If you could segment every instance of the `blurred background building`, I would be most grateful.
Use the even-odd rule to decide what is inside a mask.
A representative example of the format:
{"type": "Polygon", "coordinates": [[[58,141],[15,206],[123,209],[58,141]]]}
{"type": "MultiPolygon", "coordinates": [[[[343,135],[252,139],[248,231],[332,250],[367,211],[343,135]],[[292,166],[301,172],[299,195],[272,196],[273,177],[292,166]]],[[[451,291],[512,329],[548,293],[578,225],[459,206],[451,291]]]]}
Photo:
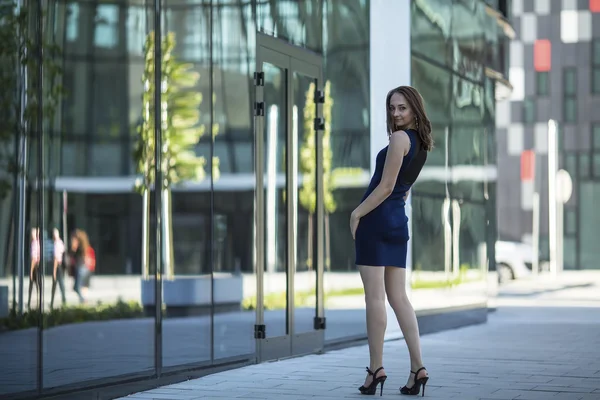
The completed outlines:
{"type": "Polygon", "coordinates": [[[498,186],[499,240],[531,244],[533,228],[533,191],[540,193],[540,259],[549,259],[548,154],[548,121],[553,118],[558,124],[558,158],[559,168],[566,170],[572,179],[572,195],[564,207],[564,269],[599,269],[600,249],[595,238],[600,221],[595,205],[600,197],[600,114],[596,111],[600,109],[600,1],[594,0],[513,0],[509,18],[517,36],[510,44],[510,81],[514,89],[509,100],[498,103],[496,118],[498,141],[498,186]]]}
{"type": "MultiPolygon", "coordinates": [[[[454,0],[164,0],[158,16],[152,0],[89,1],[44,0],[45,17],[32,13],[31,27],[43,26],[43,38],[62,49],[50,62],[63,69],[57,80],[64,88],[55,108],[44,115],[43,142],[38,133],[3,136],[6,152],[23,171],[3,170],[7,187],[0,201],[0,289],[4,290],[3,306],[20,325],[0,329],[0,395],[22,395],[73,390],[186,369],[231,366],[320,350],[337,343],[365,338],[364,304],[348,221],[368,184],[376,155],[387,143],[385,128],[385,96],[392,87],[410,84],[422,92],[437,143],[411,195],[411,296],[417,310],[436,309],[433,316],[468,311],[472,318],[454,318],[452,325],[485,321],[489,293],[488,270],[495,271],[497,177],[513,170],[498,171],[496,160],[496,103],[510,97],[510,127],[519,122],[521,138],[533,137],[535,122],[547,118],[540,111],[521,124],[522,101],[539,101],[562,86],[549,84],[563,75],[554,68],[545,79],[525,67],[537,36],[509,61],[509,41],[516,36],[507,17],[525,18],[506,1],[454,0]],[[97,258],[84,312],[65,314],[78,305],[71,277],[65,276],[67,304],[62,314],[38,321],[40,303],[49,314],[52,280],[52,229],[57,227],[68,249],[74,229],[86,231],[97,258]],[[174,146],[176,129],[195,137],[191,154],[172,158],[180,166],[193,159],[193,172],[158,198],[152,189],[146,198],[135,187],[142,179],[138,149],[158,139],[165,148],[174,146]],[[162,53],[179,66],[178,74],[163,70],[165,115],[176,115],[156,137],[152,124],[159,105],[153,103],[155,47],[150,46],[156,19],[161,21],[160,34],[174,40],[173,48],[163,47],[162,53]],[[44,248],[42,299],[28,310],[30,231],[38,227],[44,248]],[[511,95],[508,66],[516,66],[538,86],[521,86],[511,95]],[[255,171],[256,157],[263,161],[264,173],[255,171]],[[192,94],[178,103],[177,92],[192,94]]],[[[529,146],[526,139],[519,146],[498,142],[516,158],[529,146]]],[[[501,220],[502,233],[518,240],[526,230],[512,230],[501,220]]],[[[592,152],[586,146],[587,170],[593,177],[592,152]]],[[[577,49],[561,60],[577,66],[577,49]]],[[[574,153],[581,172],[585,154],[574,153]]],[[[394,324],[389,335],[400,335],[394,324]]],[[[572,95],[564,91],[565,106],[572,95]]]]}

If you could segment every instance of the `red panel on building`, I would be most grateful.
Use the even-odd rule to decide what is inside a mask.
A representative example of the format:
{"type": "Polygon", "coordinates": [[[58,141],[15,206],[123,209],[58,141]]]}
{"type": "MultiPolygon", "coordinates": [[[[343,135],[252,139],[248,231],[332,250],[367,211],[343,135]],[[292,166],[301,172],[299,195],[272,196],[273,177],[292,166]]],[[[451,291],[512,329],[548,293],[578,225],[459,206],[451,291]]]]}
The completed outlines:
{"type": "Polygon", "coordinates": [[[600,0],[590,0],[589,3],[589,7],[591,12],[598,13],[600,13],[600,0]]]}
{"type": "Polygon", "coordinates": [[[534,67],[535,71],[540,72],[545,72],[550,71],[551,67],[551,42],[545,38],[541,40],[536,40],[534,46],[534,67]]]}
{"type": "Polygon", "coordinates": [[[534,179],[535,163],[535,152],[532,150],[526,150],[522,152],[521,159],[521,181],[531,181],[534,179]]]}

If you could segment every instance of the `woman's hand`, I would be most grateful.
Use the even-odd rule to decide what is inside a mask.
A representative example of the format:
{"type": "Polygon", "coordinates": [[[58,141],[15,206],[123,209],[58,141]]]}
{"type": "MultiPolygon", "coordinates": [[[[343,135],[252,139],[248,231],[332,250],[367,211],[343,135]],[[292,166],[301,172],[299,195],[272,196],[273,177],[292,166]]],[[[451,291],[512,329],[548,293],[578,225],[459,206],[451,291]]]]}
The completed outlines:
{"type": "Polygon", "coordinates": [[[352,212],[350,220],[350,228],[353,239],[354,241],[355,239],[355,237],[356,231],[360,221],[360,218],[356,212],[352,212]]]}

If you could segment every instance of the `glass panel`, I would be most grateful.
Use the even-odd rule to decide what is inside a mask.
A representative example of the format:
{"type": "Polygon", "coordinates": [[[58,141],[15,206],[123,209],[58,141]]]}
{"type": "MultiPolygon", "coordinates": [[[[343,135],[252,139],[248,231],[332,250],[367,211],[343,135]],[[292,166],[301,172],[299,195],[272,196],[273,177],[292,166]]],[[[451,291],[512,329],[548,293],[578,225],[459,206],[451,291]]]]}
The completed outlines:
{"type": "MultiPolygon", "coordinates": [[[[312,78],[294,72],[292,86],[294,91],[292,114],[293,130],[292,134],[297,140],[298,146],[297,151],[296,170],[298,187],[296,188],[298,205],[297,218],[296,271],[294,281],[295,296],[294,321],[294,333],[302,333],[314,330],[314,321],[316,306],[316,247],[317,243],[316,206],[316,180],[317,176],[316,137],[313,122],[316,115],[316,105],[314,99],[316,88],[316,80],[312,78]]],[[[323,107],[331,107],[331,101],[323,107]]],[[[329,137],[325,136],[325,140],[329,145],[329,137]]],[[[331,157],[330,146],[327,156],[331,157]]]]}
{"type": "Polygon", "coordinates": [[[564,229],[565,235],[575,235],[577,232],[577,216],[576,209],[570,208],[564,208],[564,215],[565,219],[564,224],[564,229]]]}
{"type": "Polygon", "coordinates": [[[103,48],[116,48],[119,42],[119,6],[116,4],[103,4],[97,6],[95,18],[95,23],[94,42],[95,46],[103,48]]]}
{"type": "Polygon", "coordinates": [[[287,143],[287,108],[286,70],[268,63],[263,63],[263,70],[265,78],[264,97],[265,108],[264,169],[265,231],[264,315],[267,337],[281,336],[288,334],[287,327],[287,251],[287,201],[289,194],[287,190],[287,168],[285,152],[287,143]]]}
{"type": "Polygon", "coordinates": [[[569,153],[568,153],[564,155],[565,164],[565,170],[570,174],[573,179],[576,179],[577,175],[577,166],[578,158],[577,154],[569,153]]]}
{"type": "Polygon", "coordinates": [[[600,40],[595,38],[592,42],[593,48],[592,53],[593,51],[593,55],[592,64],[595,66],[600,66],[600,40]]]}
{"type": "Polygon", "coordinates": [[[324,2],[324,76],[328,78],[329,91],[326,95],[326,104],[330,105],[330,114],[323,114],[330,137],[330,143],[324,143],[324,147],[330,146],[331,152],[330,165],[325,157],[324,166],[325,182],[330,175],[332,198],[331,203],[326,199],[324,250],[324,278],[323,282],[325,314],[328,323],[324,338],[328,341],[355,335],[365,336],[366,330],[364,311],[364,295],[359,274],[354,263],[354,243],[348,227],[349,215],[359,203],[369,181],[370,153],[369,40],[369,2],[362,0],[334,1],[328,0],[324,2]]]}
{"type": "MultiPolygon", "coordinates": [[[[318,52],[322,51],[322,6],[323,0],[298,0],[294,1],[256,1],[256,9],[257,27],[259,31],[275,37],[281,38],[292,43],[318,52]]],[[[357,0],[353,0],[342,3],[336,3],[335,11],[342,13],[340,20],[353,17],[352,9],[356,6],[357,0]]]]}
{"type": "MultiPolygon", "coordinates": [[[[4,398],[16,393],[37,390],[38,356],[40,350],[38,346],[41,289],[39,284],[43,281],[44,258],[39,244],[47,245],[47,239],[43,233],[44,226],[38,211],[42,193],[38,190],[41,177],[37,168],[39,155],[37,136],[31,116],[36,115],[36,101],[25,103],[25,118],[32,126],[28,131],[24,125],[18,132],[14,128],[20,125],[14,111],[19,109],[17,91],[23,89],[22,79],[15,67],[19,59],[12,49],[18,48],[22,54],[22,60],[32,66],[32,58],[25,59],[27,53],[32,54],[37,47],[37,42],[32,36],[23,40],[31,39],[32,45],[26,47],[15,37],[16,30],[25,29],[27,23],[34,27],[35,13],[31,13],[24,26],[11,5],[17,2],[4,2],[0,35],[9,42],[2,44],[0,50],[2,89],[0,93],[0,148],[0,397],[4,398]],[[15,175],[17,170],[23,170],[23,174],[15,175]]],[[[28,69],[29,99],[35,98],[39,87],[36,77],[38,70],[35,66],[28,69]]]]}
{"type": "Polygon", "coordinates": [[[549,73],[547,72],[537,72],[536,75],[536,93],[540,96],[545,96],[549,94],[549,73]]]}
{"type": "Polygon", "coordinates": [[[422,35],[436,35],[435,21],[449,19],[449,23],[440,29],[446,29],[448,45],[452,47],[452,62],[445,62],[445,66],[435,65],[428,54],[412,57],[412,86],[418,88],[424,99],[427,112],[432,124],[435,147],[428,157],[423,176],[416,183],[412,191],[411,204],[412,291],[411,300],[416,310],[456,306],[484,302],[486,298],[487,263],[493,254],[496,236],[493,224],[495,206],[494,187],[490,182],[495,173],[495,135],[494,130],[495,108],[494,83],[484,77],[484,60],[489,49],[497,49],[498,32],[485,12],[485,4],[478,2],[453,2],[449,5],[436,1],[413,5],[413,14],[421,11],[414,8],[428,8],[423,12],[433,26],[422,35]]]}
{"type": "Polygon", "coordinates": [[[585,179],[589,178],[590,174],[590,156],[587,154],[579,154],[579,167],[580,165],[579,172],[579,177],[583,179],[585,179]]]}
{"type": "MultiPolygon", "coordinates": [[[[44,299],[46,314],[43,336],[43,387],[47,389],[131,374],[151,374],[154,370],[154,292],[154,281],[149,278],[150,265],[143,257],[144,236],[152,234],[152,228],[143,224],[153,207],[147,196],[136,191],[135,175],[142,173],[136,169],[142,159],[132,155],[138,145],[147,144],[154,133],[148,122],[154,117],[152,101],[143,102],[142,94],[152,97],[154,75],[145,71],[144,58],[118,59],[125,50],[128,6],[74,1],[58,7],[55,24],[59,24],[66,7],[74,12],[67,15],[67,45],[62,56],[54,61],[63,66],[66,95],[58,100],[61,107],[46,111],[48,132],[58,132],[47,137],[47,173],[50,182],[45,193],[46,219],[40,229],[40,237],[45,238],[47,258],[45,264],[44,299]]],[[[50,97],[46,97],[46,107],[51,104],[50,97]]]]}
{"type": "Polygon", "coordinates": [[[563,91],[565,95],[575,95],[577,90],[576,71],[574,68],[566,68],[564,71],[564,87],[563,91]]]}
{"type": "Polygon", "coordinates": [[[577,268],[577,241],[576,237],[564,237],[563,242],[563,269],[573,269],[577,268]]]}
{"type": "Polygon", "coordinates": [[[577,106],[576,99],[574,98],[565,98],[564,101],[564,113],[563,117],[565,121],[565,122],[570,123],[576,122],[577,116],[577,106]]]}
{"type": "Polygon", "coordinates": [[[530,99],[526,99],[523,104],[523,121],[524,123],[528,123],[530,124],[535,122],[536,120],[536,116],[535,109],[536,105],[534,100],[530,99]]]}
{"type": "Polygon", "coordinates": [[[474,303],[485,300],[487,264],[485,256],[487,233],[486,234],[487,220],[485,205],[452,200],[452,211],[453,257],[452,261],[453,279],[457,284],[454,290],[457,298],[463,298],[459,301],[469,301],[474,303]]]}
{"type": "MultiPolygon", "coordinates": [[[[213,320],[214,358],[218,359],[255,353],[254,325],[256,320],[256,278],[253,259],[254,249],[254,198],[255,194],[254,137],[252,113],[255,91],[251,77],[256,68],[255,57],[255,28],[251,2],[235,2],[218,0],[219,6],[213,8],[213,98],[214,112],[212,129],[213,149],[213,262],[214,280],[213,291],[215,299],[227,299],[235,304],[242,302],[233,309],[220,311],[216,306],[213,320]],[[219,285],[219,277],[228,279],[232,285],[219,285]]],[[[210,116],[209,109],[203,115],[210,116]]],[[[205,100],[206,107],[211,103],[205,100]]]]}
{"type": "Polygon", "coordinates": [[[600,150],[600,123],[594,123],[596,124],[592,124],[592,148],[596,150],[600,150]]]}
{"type": "MultiPolygon", "coordinates": [[[[210,190],[211,170],[210,83],[209,64],[210,10],[208,6],[195,5],[187,8],[166,7],[166,35],[163,56],[166,64],[163,79],[169,89],[163,95],[163,103],[166,107],[169,125],[163,132],[163,144],[174,167],[166,180],[171,190],[164,193],[162,214],[163,266],[163,365],[167,367],[207,361],[211,360],[211,316],[213,299],[217,313],[237,305],[212,296],[213,287],[232,283],[228,276],[211,277],[211,257],[220,251],[212,246],[211,221],[211,195],[210,190]],[[196,53],[189,53],[187,43],[192,36],[203,40],[193,42],[197,49],[196,53]]],[[[228,289],[238,292],[235,286],[228,289]]]]}
{"type": "Polygon", "coordinates": [[[448,39],[450,35],[449,28],[452,22],[452,2],[448,2],[443,0],[435,0],[424,2],[411,2],[411,46],[414,52],[433,58],[437,61],[444,64],[451,63],[452,57],[452,47],[451,43],[448,39]]]}
{"type": "MultiPolygon", "coordinates": [[[[450,131],[452,92],[452,76],[449,71],[413,56],[412,61],[412,80],[411,85],[418,88],[425,102],[429,118],[432,124],[435,146],[428,156],[426,167],[442,167],[451,161],[447,158],[452,154],[449,147],[451,142],[447,140],[446,131],[449,139],[450,131]]],[[[444,173],[439,173],[425,178],[418,179],[413,188],[412,193],[430,194],[436,196],[445,196],[444,173]]],[[[473,150],[473,144],[466,144],[464,152],[460,151],[455,158],[456,163],[469,157],[473,150]]],[[[471,136],[477,132],[468,128],[463,131],[457,130],[459,135],[463,134],[468,143],[468,139],[479,140],[471,136]]]]}
{"type": "Polygon", "coordinates": [[[580,191],[581,195],[580,202],[579,227],[580,232],[579,236],[580,240],[580,265],[588,269],[599,269],[600,265],[597,261],[600,257],[600,246],[598,246],[597,234],[600,223],[600,213],[597,212],[597,205],[600,200],[600,182],[582,182],[580,185],[580,191]]]}
{"type": "Polygon", "coordinates": [[[592,92],[595,93],[600,93],[600,66],[594,66],[592,70],[592,92]]]}
{"type": "Polygon", "coordinates": [[[419,285],[419,281],[420,273],[429,271],[438,273],[443,272],[446,261],[445,253],[449,253],[451,237],[448,237],[443,220],[440,216],[448,208],[444,203],[443,199],[430,198],[413,194],[411,203],[412,207],[412,239],[413,253],[412,257],[413,273],[413,285],[419,285]]]}
{"type": "Polygon", "coordinates": [[[596,177],[600,177],[600,154],[598,153],[594,153],[592,157],[593,157],[593,176],[596,177]]]}

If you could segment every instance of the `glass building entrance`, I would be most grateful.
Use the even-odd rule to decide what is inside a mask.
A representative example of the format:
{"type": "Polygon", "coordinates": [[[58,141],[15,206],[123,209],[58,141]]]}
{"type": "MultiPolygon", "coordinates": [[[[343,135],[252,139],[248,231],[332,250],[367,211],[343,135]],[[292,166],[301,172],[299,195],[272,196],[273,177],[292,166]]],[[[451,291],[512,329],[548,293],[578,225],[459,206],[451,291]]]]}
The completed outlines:
{"type": "Polygon", "coordinates": [[[255,210],[256,232],[255,238],[257,291],[257,321],[254,335],[258,340],[258,358],[262,360],[319,350],[323,347],[324,329],[322,290],[323,272],[322,135],[325,121],[321,118],[323,95],[321,57],[265,35],[259,35],[257,42],[257,70],[255,74],[256,100],[254,104],[255,118],[255,160],[256,182],[255,210]],[[271,299],[278,299],[280,304],[270,304],[271,299]]]}
{"type": "MultiPolygon", "coordinates": [[[[28,67],[2,70],[8,89],[0,93],[5,108],[0,123],[0,395],[18,398],[110,388],[125,381],[153,385],[166,375],[198,375],[277,358],[324,350],[366,338],[364,295],[348,223],[352,210],[359,204],[371,177],[371,161],[385,144],[385,94],[393,86],[410,83],[425,96],[437,144],[411,197],[411,300],[418,312],[473,309],[487,316],[487,266],[493,264],[493,254],[478,251],[481,244],[495,242],[495,84],[482,60],[501,60],[496,20],[485,1],[247,0],[47,0],[37,1],[9,0],[0,13],[0,30],[10,39],[19,31],[28,38],[0,48],[7,65],[28,67]],[[79,247],[92,249],[75,264],[72,255],[79,247]],[[469,32],[440,30],[439,20],[446,26],[469,27],[469,32]],[[36,61],[39,39],[43,42],[44,64],[36,61]],[[394,51],[380,51],[390,37],[394,37],[394,51]],[[17,44],[31,47],[10,54],[17,44]]],[[[388,337],[400,337],[398,324],[388,324],[388,337]]]]}

